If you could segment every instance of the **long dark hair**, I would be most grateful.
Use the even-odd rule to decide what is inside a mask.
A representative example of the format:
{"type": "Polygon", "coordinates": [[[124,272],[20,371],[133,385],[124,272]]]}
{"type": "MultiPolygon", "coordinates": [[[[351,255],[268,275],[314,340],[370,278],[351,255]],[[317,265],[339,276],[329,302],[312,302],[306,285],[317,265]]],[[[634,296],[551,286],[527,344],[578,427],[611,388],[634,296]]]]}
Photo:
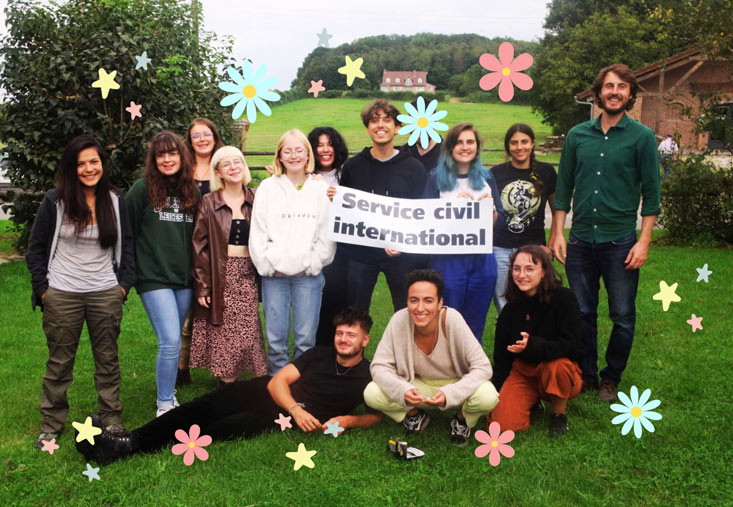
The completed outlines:
{"type": "Polygon", "coordinates": [[[117,225],[110,191],[116,190],[110,183],[106,165],[107,159],[106,154],[100,144],[94,137],[87,135],[82,135],[74,138],[67,144],[60,160],[56,174],[57,186],[57,194],[63,205],[65,216],[69,218],[75,227],[75,232],[78,237],[82,232],[92,221],[92,214],[86,202],[77,171],[78,159],[80,152],[88,148],[95,148],[102,164],[102,175],[95,188],[95,212],[98,226],[100,246],[104,249],[114,246],[117,240],[117,225]]]}
{"type": "Polygon", "coordinates": [[[161,131],[153,137],[150,142],[144,170],[144,178],[147,190],[147,196],[150,203],[154,208],[161,208],[166,207],[166,197],[173,196],[180,198],[181,209],[192,210],[196,204],[197,192],[196,186],[193,180],[193,167],[190,154],[179,137],[171,131],[161,131]],[[181,166],[178,172],[170,176],[163,175],[158,169],[156,157],[158,153],[166,152],[176,150],[180,155],[180,162],[181,166]]]}
{"type": "Polygon", "coordinates": [[[214,146],[210,157],[219,149],[224,146],[219,133],[216,127],[212,121],[206,118],[201,117],[197,117],[189,124],[185,141],[186,146],[193,162],[195,162],[195,158],[196,154],[191,139],[191,131],[194,126],[199,124],[204,125],[209,128],[212,133],[214,140],[214,146]]]}
{"type": "Polygon", "coordinates": [[[535,141],[535,135],[532,129],[529,125],[522,123],[515,123],[507,130],[504,141],[505,150],[507,155],[511,158],[510,147],[510,141],[514,134],[519,132],[529,136],[533,144],[533,147],[530,154],[530,178],[533,183],[536,196],[540,197],[545,184],[539,178],[536,168],[536,162],[534,145],[535,141]]]}
{"type": "Polygon", "coordinates": [[[492,178],[491,173],[484,168],[481,162],[480,149],[481,151],[481,139],[476,128],[471,123],[465,122],[457,124],[450,129],[442,143],[440,157],[435,169],[438,189],[441,191],[449,191],[454,189],[457,184],[457,170],[455,162],[452,155],[453,150],[457,143],[460,135],[463,131],[470,130],[474,134],[476,142],[476,155],[470,165],[468,175],[468,182],[471,189],[480,190],[484,185],[486,180],[492,178]]]}
{"type": "Polygon", "coordinates": [[[536,296],[541,303],[548,304],[558,287],[562,287],[562,280],[555,270],[547,253],[538,245],[526,245],[521,247],[510,256],[509,269],[509,275],[507,278],[505,296],[508,302],[514,302],[527,297],[517,286],[513,279],[512,273],[513,265],[518,255],[522,253],[528,254],[534,264],[541,264],[544,274],[537,291],[536,296]]]}
{"type": "Polygon", "coordinates": [[[340,180],[341,170],[344,163],[348,157],[348,149],[345,141],[338,131],[331,127],[326,126],[323,126],[312,129],[307,137],[315,156],[314,161],[317,170],[321,170],[317,153],[317,147],[319,143],[319,137],[324,134],[328,137],[331,145],[334,151],[334,159],[333,166],[337,180],[340,180]]]}

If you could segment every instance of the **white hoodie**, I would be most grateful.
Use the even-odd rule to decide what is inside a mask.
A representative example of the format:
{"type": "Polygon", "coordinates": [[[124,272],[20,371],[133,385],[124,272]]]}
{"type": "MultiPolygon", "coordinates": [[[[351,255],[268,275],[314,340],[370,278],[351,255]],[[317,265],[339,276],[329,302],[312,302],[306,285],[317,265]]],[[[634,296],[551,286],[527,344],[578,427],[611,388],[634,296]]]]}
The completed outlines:
{"type": "Polygon", "coordinates": [[[312,276],[318,275],[324,267],[332,262],[336,249],[336,243],[326,239],[330,202],[327,195],[327,184],[322,180],[315,180],[310,175],[299,191],[286,175],[268,177],[258,187],[254,201],[249,240],[250,257],[262,277],[272,277],[277,272],[290,276],[301,274],[312,276]]]}

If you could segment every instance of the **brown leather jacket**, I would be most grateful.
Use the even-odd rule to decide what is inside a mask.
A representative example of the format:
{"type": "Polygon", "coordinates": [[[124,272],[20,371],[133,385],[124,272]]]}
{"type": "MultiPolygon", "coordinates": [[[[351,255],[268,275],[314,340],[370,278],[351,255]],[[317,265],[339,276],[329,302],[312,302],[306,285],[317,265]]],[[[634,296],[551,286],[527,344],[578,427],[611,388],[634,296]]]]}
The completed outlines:
{"type": "MultiPolygon", "coordinates": [[[[195,288],[194,317],[205,319],[210,323],[216,325],[221,325],[223,321],[224,291],[226,280],[227,249],[233,213],[222,197],[221,190],[206,194],[200,201],[196,215],[193,234],[193,275],[195,282],[195,288]],[[197,298],[202,296],[211,296],[211,301],[209,310],[198,304],[197,298]]],[[[245,198],[241,210],[246,220],[250,222],[255,190],[245,187],[245,198]]]]}

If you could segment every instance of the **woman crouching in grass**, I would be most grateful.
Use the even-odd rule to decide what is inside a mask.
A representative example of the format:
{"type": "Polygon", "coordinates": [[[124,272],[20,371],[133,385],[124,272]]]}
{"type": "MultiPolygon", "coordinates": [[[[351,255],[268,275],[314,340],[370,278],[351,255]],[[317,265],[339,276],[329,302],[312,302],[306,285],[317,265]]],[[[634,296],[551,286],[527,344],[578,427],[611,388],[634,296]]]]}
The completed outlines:
{"type": "Polygon", "coordinates": [[[57,172],[57,187],[47,192],[34,222],[26,258],[31,275],[33,308],[38,305],[43,309],[43,327],[49,351],[41,392],[41,432],[33,446],[40,449],[46,441],[58,438],[64,427],[69,408],[66,391],[73,380],[73,367],[83,325],[86,320],[95,363],[95,383],[99,400],[99,414],[106,430],[115,434],[126,434],[121,424],[120,377],[117,342],[119,336],[123,302],[135,279],[133,240],[124,198],[110,185],[103,149],[93,137],[84,135],[73,138],[64,150],[57,172]]]}
{"type": "Polygon", "coordinates": [[[195,293],[194,322],[191,353],[191,366],[207,368],[224,383],[234,382],[242,371],[247,370],[261,376],[266,374],[266,361],[259,312],[259,291],[255,268],[250,257],[248,246],[254,191],[246,186],[252,179],[241,150],[230,145],[218,149],[211,161],[211,192],[203,197],[198,208],[193,234],[195,293]]]}
{"type": "Polygon", "coordinates": [[[502,430],[524,431],[530,427],[530,410],[541,400],[549,400],[554,411],[550,419],[549,432],[552,437],[562,435],[568,432],[567,418],[565,414],[567,402],[581,392],[582,379],[578,362],[583,353],[580,332],[580,312],[575,296],[569,289],[564,287],[547,254],[540,245],[524,245],[510,256],[511,275],[506,284],[507,303],[499,316],[496,327],[494,354],[494,385],[500,390],[499,403],[491,413],[486,423],[499,422],[502,430]]]}

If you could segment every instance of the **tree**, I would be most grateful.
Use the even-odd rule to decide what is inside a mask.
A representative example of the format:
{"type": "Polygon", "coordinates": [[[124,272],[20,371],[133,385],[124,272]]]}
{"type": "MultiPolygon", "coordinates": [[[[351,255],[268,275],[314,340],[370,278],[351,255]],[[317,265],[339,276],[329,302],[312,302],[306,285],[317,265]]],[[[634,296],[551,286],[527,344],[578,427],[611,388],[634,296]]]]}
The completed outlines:
{"type": "MultiPolygon", "coordinates": [[[[5,92],[5,102],[1,107],[0,138],[7,146],[9,176],[14,185],[33,192],[15,195],[12,220],[21,230],[33,220],[42,192],[52,187],[57,163],[67,142],[76,135],[87,133],[96,136],[110,154],[109,172],[113,183],[125,190],[136,177],[143,163],[147,141],[157,130],[168,129],[183,134],[188,123],[196,116],[207,116],[220,126],[226,139],[230,138],[228,112],[219,105],[220,95],[217,85],[222,79],[219,71],[229,57],[232,41],[220,41],[212,34],[199,31],[201,11],[180,0],[71,0],[67,3],[50,5],[32,0],[10,0],[6,9],[8,31],[0,50],[5,61],[0,83],[5,92]],[[103,99],[99,89],[90,86],[99,78],[98,69],[117,73],[114,80],[121,86],[103,99]],[[132,101],[142,105],[142,118],[133,119],[125,109],[132,101]],[[137,58],[145,51],[151,60],[147,68],[136,69],[137,58]]],[[[27,239],[27,229],[21,237],[21,250],[27,239]]]]}

